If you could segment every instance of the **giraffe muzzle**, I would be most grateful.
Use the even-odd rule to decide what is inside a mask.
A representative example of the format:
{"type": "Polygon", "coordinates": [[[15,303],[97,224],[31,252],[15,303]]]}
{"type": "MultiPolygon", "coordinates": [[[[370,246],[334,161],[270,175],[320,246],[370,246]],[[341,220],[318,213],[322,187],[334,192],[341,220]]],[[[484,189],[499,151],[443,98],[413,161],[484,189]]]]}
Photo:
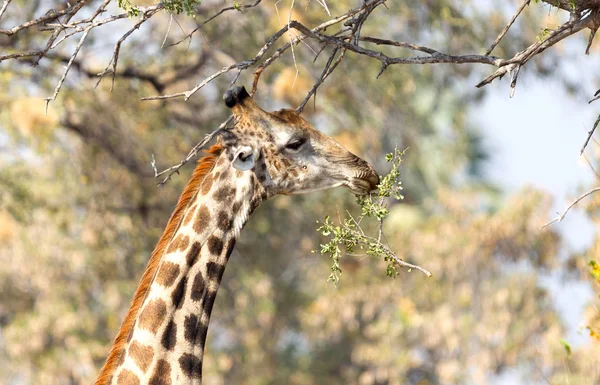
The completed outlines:
{"type": "Polygon", "coordinates": [[[375,170],[366,162],[359,158],[361,165],[358,169],[355,168],[348,179],[346,185],[354,194],[359,195],[365,195],[372,191],[377,190],[379,182],[379,177],[375,170]]]}

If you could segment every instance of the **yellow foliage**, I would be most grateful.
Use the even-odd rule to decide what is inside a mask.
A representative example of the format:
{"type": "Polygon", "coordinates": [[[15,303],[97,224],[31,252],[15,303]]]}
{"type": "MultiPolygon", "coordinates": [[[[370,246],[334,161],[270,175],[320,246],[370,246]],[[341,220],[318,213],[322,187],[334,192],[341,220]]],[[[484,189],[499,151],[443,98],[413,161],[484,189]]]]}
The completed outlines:
{"type": "Polygon", "coordinates": [[[298,67],[298,72],[296,72],[296,68],[292,66],[284,69],[279,73],[272,86],[273,92],[273,96],[277,99],[285,101],[288,104],[295,107],[301,103],[314,84],[314,80],[309,71],[305,67],[301,66],[298,67]]]}
{"type": "Polygon", "coordinates": [[[13,238],[16,232],[16,226],[17,224],[13,217],[6,211],[0,211],[0,243],[4,244],[13,238]]]}
{"type": "Polygon", "coordinates": [[[11,104],[10,109],[11,120],[18,130],[25,136],[29,138],[40,138],[48,137],[57,125],[59,120],[59,117],[55,110],[50,107],[46,114],[46,103],[43,99],[36,97],[27,97],[18,99],[11,104]]]}

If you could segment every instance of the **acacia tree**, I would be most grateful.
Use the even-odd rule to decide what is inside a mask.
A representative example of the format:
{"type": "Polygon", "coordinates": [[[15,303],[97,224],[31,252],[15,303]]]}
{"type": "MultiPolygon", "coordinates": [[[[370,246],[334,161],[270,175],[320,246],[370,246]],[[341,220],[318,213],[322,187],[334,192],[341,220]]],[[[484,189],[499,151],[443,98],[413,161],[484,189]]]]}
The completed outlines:
{"type": "Polygon", "coordinates": [[[525,25],[540,12],[527,11],[528,0],[516,5],[513,19],[466,9],[464,2],[396,3],[372,0],[352,9],[336,1],[297,3],[200,4],[173,1],[156,4],[108,1],[30,2],[4,1],[0,10],[0,61],[11,70],[0,74],[2,124],[22,152],[33,150],[39,158],[25,159],[19,151],[9,152],[0,179],[7,188],[2,196],[5,242],[1,250],[6,355],[1,356],[7,376],[31,383],[89,382],[102,362],[143,266],[185,179],[173,176],[200,151],[198,127],[223,127],[229,120],[218,107],[221,91],[235,82],[251,84],[262,105],[292,104],[328,129],[343,127],[338,139],[375,159],[395,148],[410,147],[404,167],[406,205],[392,206],[386,234],[401,257],[427,266],[440,278],[424,282],[416,276],[389,283],[378,276],[382,269],[355,258],[342,259],[342,270],[352,279],[335,292],[327,288],[325,264],[310,258],[315,228],[299,212],[313,219],[332,206],[347,207],[347,196],[333,193],[315,201],[279,199],[275,208],[263,208],[241,242],[239,260],[225,278],[214,316],[219,333],[211,336],[206,364],[209,382],[388,383],[425,380],[446,383],[479,380],[510,367],[524,369],[526,378],[558,375],[563,365],[554,351],[562,331],[546,291],[540,288],[534,275],[505,275],[506,263],[529,263],[537,270],[556,265],[557,234],[539,231],[547,210],[547,200],[538,192],[525,191],[504,208],[494,207],[492,189],[476,172],[483,154],[475,131],[465,123],[465,98],[476,99],[456,86],[472,79],[473,68],[485,86],[506,73],[513,93],[519,74],[530,68],[544,74],[556,58],[529,61],[569,35],[595,29],[596,1],[550,3],[570,18],[555,29],[533,30],[525,25]],[[158,176],[166,189],[153,189],[160,165],[176,164],[158,176]],[[468,175],[472,186],[456,186],[455,176],[468,175]],[[299,234],[291,240],[289,232],[274,223],[289,223],[299,234]],[[281,259],[274,250],[294,250],[281,259]],[[150,167],[152,153],[156,155],[157,170],[150,167]],[[439,242],[439,234],[454,242],[439,242]],[[510,33],[524,19],[518,33],[510,33]],[[268,242],[256,242],[268,233],[268,242]]]}
{"type": "MultiPolygon", "coordinates": [[[[62,62],[64,69],[51,96],[44,98],[47,109],[50,102],[55,101],[72,67],[89,77],[97,77],[96,87],[107,76],[111,78],[111,91],[117,76],[149,82],[158,94],[140,97],[142,101],[182,98],[187,101],[200,90],[221,77],[233,73],[230,85],[235,84],[243,73],[253,69],[252,94],[258,90],[261,75],[290,50],[296,71],[294,83],[299,73],[299,64],[294,51],[297,44],[304,43],[314,55],[313,62],[328,48],[327,60],[322,66],[322,71],[295,110],[302,112],[311,97],[315,97],[319,87],[344,59],[347,52],[368,57],[377,62],[380,67],[376,76],[380,77],[392,65],[463,64],[482,64],[497,67],[489,76],[477,83],[475,87],[483,87],[506,75],[510,78],[510,97],[514,95],[520,71],[530,60],[569,36],[589,30],[589,36],[585,54],[589,54],[597,30],[600,26],[600,0],[534,0],[536,4],[545,3],[569,14],[569,19],[555,28],[545,27],[527,47],[517,52],[506,47],[500,56],[491,55],[532,1],[528,0],[521,1],[513,15],[482,55],[475,52],[483,50],[485,42],[475,40],[446,52],[440,48],[423,46],[417,40],[409,42],[394,40],[394,36],[370,36],[368,24],[363,28],[373,13],[382,6],[387,8],[386,0],[366,1],[359,7],[351,9],[333,7],[333,14],[326,0],[316,0],[322,14],[309,27],[293,17],[295,1],[286,13],[284,26],[266,38],[264,45],[257,47],[256,54],[227,65],[198,82],[190,89],[167,92],[189,73],[190,69],[181,73],[169,71],[169,67],[148,71],[131,64],[122,70],[118,70],[121,48],[136,31],[155,17],[168,15],[169,23],[161,47],[170,47],[183,44],[190,48],[193,36],[228,14],[250,12],[262,5],[260,0],[247,4],[234,3],[213,13],[202,21],[194,18],[196,26],[187,33],[176,16],[183,13],[190,17],[206,12],[198,0],[172,0],[144,6],[128,0],[118,1],[118,12],[110,12],[112,1],[72,0],[56,4],[42,15],[38,3],[34,2],[24,18],[15,17],[16,26],[0,30],[0,34],[8,38],[3,44],[9,53],[0,55],[0,62],[19,59],[37,67],[43,58],[62,62]],[[118,38],[105,68],[99,72],[91,69],[77,58],[90,34],[96,30],[108,29],[113,23],[128,18],[132,26],[118,38]],[[184,36],[173,37],[171,30],[174,19],[184,36]],[[318,50],[310,49],[309,42],[320,44],[318,50]],[[37,43],[47,37],[43,48],[36,48],[37,43]],[[397,55],[402,50],[409,50],[413,55],[397,55]],[[64,48],[70,43],[76,44],[72,49],[64,48]]],[[[161,185],[198,153],[218,131],[231,122],[231,116],[210,135],[192,148],[188,155],[179,163],[160,172],[155,168],[155,177],[163,177],[161,185]]],[[[442,4],[449,19],[462,16],[463,10],[452,4],[442,4]]],[[[581,147],[583,152],[600,120],[600,114],[581,147]]],[[[12,0],[4,0],[0,12],[0,20],[7,11],[12,0]]],[[[274,5],[281,22],[278,2],[274,5]]],[[[240,30],[234,26],[229,31],[233,34],[240,30]]],[[[589,102],[599,99],[598,91],[589,102]]],[[[198,63],[191,68],[197,68],[203,63],[198,63]]],[[[516,46],[511,40],[510,47],[516,46]]]]}

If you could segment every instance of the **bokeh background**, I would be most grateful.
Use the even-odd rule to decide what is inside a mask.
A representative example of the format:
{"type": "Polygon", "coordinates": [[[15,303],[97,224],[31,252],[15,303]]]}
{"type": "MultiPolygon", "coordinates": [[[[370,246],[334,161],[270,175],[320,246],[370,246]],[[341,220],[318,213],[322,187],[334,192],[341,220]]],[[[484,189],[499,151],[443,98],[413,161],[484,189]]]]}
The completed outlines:
{"type": "MultiPolygon", "coordinates": [[[[433,279],[416,272],[403,272],[395,279],[386,278],[384,261],[346,256],[338,288],[327,282],[330,261],[314,252],[320,241],[315,220],[357,207],[351,194],[341,189],[304,197],[278,197],[260,206],[245,228],[225,274],[213,313],[204,366],[206,384],[598,384],[600,380],[600,345],[599,284],[591,278],[589,260],[599,260],[600,194],[584,200],[561,223],[539,229],[578,195],[599,183],[600,145],[593,139],[583,157],[578,153],[598,113],[597,105],[586,103],[600,86],[598,43],[586,57],[587,32],[572,37],[531,61],[521,71],[515,96],[510,99],[507,78],[477,90],[474,85],[494,69],[480,65],[392,66],[377,80],[378,62],[349,53],[304,111],[305,118],[386,173],[385,152],[408,147],[402,170],[405,200],[393,205],[384,232],[399,256],[433,271],[433,279]]],[[[188,43],[160,48],[169,27],[169,14],[159,14],[128,39],[120,52],[119,69],[134,68],[157,77],[158,85],[135,78],[117,77],[111,93],[109,77],[96,86],[96,74],[106,67],[116,41],[135,21],[126,19],[92,31],[56,101],[45,111],[44,97],[51,95],[76,41],[66,45],[33,68],[27,60],[0,62],[0,384],[91,384],[101,367],[151,252],[193,167],[189,164],[163,188],[157,188],[150,162],[154,153],[160,169],[178,163],[195,143],[229,116],[220,97],[235,75],[218,79],[187,100],[141,102],[139,97],[187,90],[221,67],[254,56],[266,39],[286,22],[291,2],[264,0],[258,8],[227,14],[208,24],[188,43]]],[[[362,34],[418,43],[451,53],[483,53],[521,1],[426,0],[390,2],[374,11],[362,34]]],[[[266,110],[299,105],[322,70],[327,54],[312,62],[317,43],[296,46],[296,66],[290,52],[263,73],[256,98],[266,110]]],[[[535,41],[545,28],[554,28],[569,15],[533,1],[494,53],[508,57],[535,41]]],[[[42,14],[60,2],[13,0],[0,24],[6,28],[42,14]]],[[[329,18],[317,1],[295,1],[293,17],[312,27],[329,18]]],[[[10,39],[0,35],[0,51],[45,44],[47,36],[34,30],[10,39]]],[[[179,16],[167,35],[167,43],[177,42],[197,24],[195,19],[179,16]]],[[[196,21],[202,21],[228,3],[206,0],[200,7],[196,21]]],[[[341,14],[355,3],[326,0],[332,14],[341,14]]],[[[251,72],[241,76],[237,84],[251,86],[251,72]]],[[[397,56],[404,51],[386,49],[397,56]]]]}

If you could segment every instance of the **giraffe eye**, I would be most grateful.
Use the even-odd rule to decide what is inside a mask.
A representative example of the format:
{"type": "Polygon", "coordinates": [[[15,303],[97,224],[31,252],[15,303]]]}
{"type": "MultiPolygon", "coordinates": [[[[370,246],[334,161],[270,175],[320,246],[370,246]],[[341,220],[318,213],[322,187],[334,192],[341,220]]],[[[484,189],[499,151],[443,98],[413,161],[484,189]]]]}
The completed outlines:
{"type": "Polygon", "coordinates": [[[285,148],[291,150],[298,150],[306,141],[306,139],[302,138],[298,139],[295,139],[289,142],[285,145],[285,148]]]}

